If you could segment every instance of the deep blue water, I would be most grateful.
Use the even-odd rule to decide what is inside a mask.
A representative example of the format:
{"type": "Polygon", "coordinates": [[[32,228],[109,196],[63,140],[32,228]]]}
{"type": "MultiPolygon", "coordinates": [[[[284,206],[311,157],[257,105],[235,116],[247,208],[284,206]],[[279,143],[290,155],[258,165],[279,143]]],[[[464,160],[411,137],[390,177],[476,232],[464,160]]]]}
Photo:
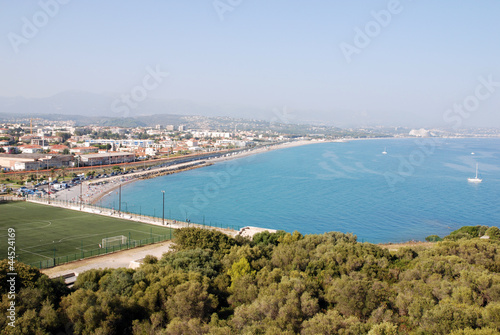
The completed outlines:
{"type": "MultiPolygon", "coordinates": [[[[162,190],[165,190],[165,216],[180,220],[188,219],[199,223],[265,227],[306,234],[330,231],[351,232],[358,236],[358,240],[376,243],[421,240],[432,234],[443,236],[464,225],[500,225],[500,139],[385,139],[356,141],[345,143],[323,143],[272,151],[244,158],[218,163],[212,166],[133,183],[122,187],[122,209],[162,217],[162,190]],[[476,161],[483,183],[475,185],[467,182],[467,178],[475,175],[476,161]],[[383,155],[384,147],[388,153],[383,155]]],[[[118,196],[115,192],[102,200],[104,205],[117,208],[118,196]]]]}

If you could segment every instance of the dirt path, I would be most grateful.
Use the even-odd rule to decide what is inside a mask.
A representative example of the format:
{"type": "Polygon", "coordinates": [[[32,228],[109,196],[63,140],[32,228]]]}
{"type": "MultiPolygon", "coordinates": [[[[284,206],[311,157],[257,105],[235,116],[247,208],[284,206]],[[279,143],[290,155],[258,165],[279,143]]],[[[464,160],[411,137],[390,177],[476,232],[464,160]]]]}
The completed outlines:
{"type": "Polygon", "coordinates": [[[122,251],[106,255],[86,259],[65,264],[52,268],[40,270],[41,272],[52,278],[74,272],[78,274],[91,269],[118,268],[123,267],[128,268],[131,261],[135,261],[143,258],[147,255],[152,255],[160,258],[165,253],[171,250],[173,242],[169,241],[159,243],[136,248],[122,251]]]}
{"type": "Polygon", "coordinates": [[[416,247],[424,249],[426,249],[431,247],[436,244],[432,242],[411,241],[410,241],[408,242],[399,243],[395,243],[377,244],[382,248],[387,249],[390,251],[396,251],[400,249],[400,248],[409,247],[416,247]]]}

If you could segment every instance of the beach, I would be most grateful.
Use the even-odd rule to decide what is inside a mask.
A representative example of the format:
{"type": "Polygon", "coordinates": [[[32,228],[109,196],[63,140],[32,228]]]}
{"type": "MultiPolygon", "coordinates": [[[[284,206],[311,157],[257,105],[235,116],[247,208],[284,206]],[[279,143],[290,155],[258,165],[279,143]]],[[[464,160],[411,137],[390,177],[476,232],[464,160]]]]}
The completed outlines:
{"type": "Polygon", "coordinates": [[[79,203],[81,193],[83,203],[97,205],[102,198],[109,195],[119,187],[142,179],[190,170],[194,168],[201,168],[210,165],[229,160],[237,159],[270,151],[319,143],[326,143],[326,141],[307,141],[303,140],[301,141],[288,142],[276,145],[263,147],[232,153],[219,157],[208,159],[199,159],[198,163],[192,162],[176,164],[166,167],[151,169],[153,170],[140,171],[123,175],[109,177],[102,179],[95,179],[82,182],[81,186],[75,186],[71,188],[59,191],[53,195],[52,199],[71,202],[75,203],[79,203]],[[200,164],[203,160],[206,163],[200,164]]]}

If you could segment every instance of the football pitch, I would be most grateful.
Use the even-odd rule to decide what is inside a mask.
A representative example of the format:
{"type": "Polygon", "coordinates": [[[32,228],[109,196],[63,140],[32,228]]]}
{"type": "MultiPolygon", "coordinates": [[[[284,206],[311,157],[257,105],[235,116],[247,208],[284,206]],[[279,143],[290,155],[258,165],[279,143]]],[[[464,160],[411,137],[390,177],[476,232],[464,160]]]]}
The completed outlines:
{"type": "Polygon", "coordinates": [[[6,259],[8,254],[8,247],[12,245],[8,243],[8,228],[15,228],[15,249],[17,261],[43,268],[60,264],[71,261],[131,247],[165,240],[173,237],[173,230],[169,228],[94,214],[27,202],[17,201],[0,204],[0,259],[6,259]],[[103,239],[124,235],[125,238],[107,245],[102,243],[103,239]]]}

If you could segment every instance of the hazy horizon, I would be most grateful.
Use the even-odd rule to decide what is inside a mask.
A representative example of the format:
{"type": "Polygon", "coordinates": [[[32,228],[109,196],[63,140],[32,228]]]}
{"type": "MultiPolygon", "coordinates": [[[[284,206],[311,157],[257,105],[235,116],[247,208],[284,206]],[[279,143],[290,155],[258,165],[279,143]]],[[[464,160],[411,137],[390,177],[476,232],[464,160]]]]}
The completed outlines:
{"type": "MultiPolygon", "coordinates": [[[[109,115],[139,115],[159,101],[183,101],[220,110],[222,115],[248,118],[253,109],[259,118],[322,122],[343,125],[362,125],[375,124],[455,128],[468,127],[500,127],[500,70],[498,66],[500,46],[493,42],[500,31],[500,23],[497,18],[500,3],[493,1],[470,3],[416,1],[307,2],[290,1],[260,2],[214,0],[194,4],[170,1],[145,5],[137,2],[109,1],[105,3],[94,1],[43,0],[38,2],[14,2],[0,0],[0,70],[3,74],[0,83],[0,97],[45,98],[71,91],[118,95],[109,101],[109,115]]],[[[4,106],[0,112],[10,112],[4,106]]]]}

